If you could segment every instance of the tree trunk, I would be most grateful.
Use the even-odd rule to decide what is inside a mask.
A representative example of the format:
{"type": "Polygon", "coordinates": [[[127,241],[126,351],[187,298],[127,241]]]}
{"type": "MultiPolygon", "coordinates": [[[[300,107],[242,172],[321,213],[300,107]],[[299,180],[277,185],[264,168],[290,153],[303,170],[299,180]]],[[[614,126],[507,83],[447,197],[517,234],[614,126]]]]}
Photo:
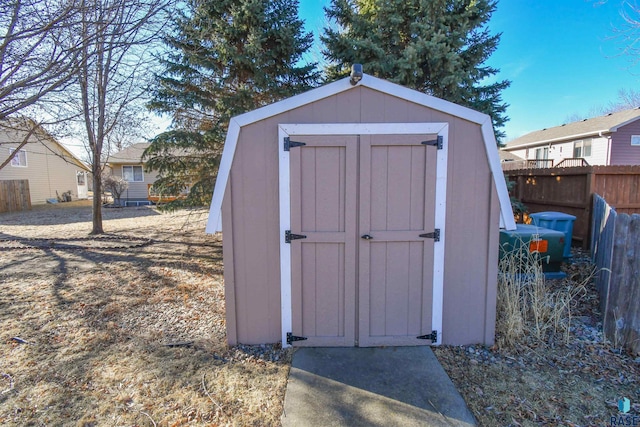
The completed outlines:
{"type": "Polygon", "coordinates": [[[93,183],[93,192],[92,215],[92,220],[93,226],[90,235],[104,234],[102,222],[102,185],[101,168],[99,160],[94,160],[92,165],[93,183]]]}

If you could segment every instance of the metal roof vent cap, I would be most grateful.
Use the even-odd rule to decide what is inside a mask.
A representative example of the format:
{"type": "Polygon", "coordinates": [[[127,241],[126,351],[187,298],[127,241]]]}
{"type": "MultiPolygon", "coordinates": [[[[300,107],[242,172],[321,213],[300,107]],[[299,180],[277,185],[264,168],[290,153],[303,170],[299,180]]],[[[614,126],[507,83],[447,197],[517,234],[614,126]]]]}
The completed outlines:
{"type": "Polygon", "coordinates": [[[350,83],[355,86],[362,78],[363,76],[363,69],[362,64],[353,64],[352,67],[350,77],[350,83]]]}

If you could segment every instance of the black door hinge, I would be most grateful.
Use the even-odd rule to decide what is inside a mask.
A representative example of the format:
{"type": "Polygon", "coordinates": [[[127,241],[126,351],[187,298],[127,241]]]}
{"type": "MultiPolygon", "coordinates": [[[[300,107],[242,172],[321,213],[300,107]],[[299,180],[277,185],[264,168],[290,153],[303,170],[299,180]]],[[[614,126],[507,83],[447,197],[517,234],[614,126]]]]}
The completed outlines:
{"type": "Polygon", "coordinates": [[[420,234],[419,237],[426,238],[432,238],[436,242],[440,241],[440,229],[435,229],[434,232],[430,233],[420,234]]]}
{"type": "Polygon", "coordinates": [[[290,332],[288,332],[286,336],[287,337],[286,340],[287,344],[291,345],[292,343],[296,341],[301,341],[309,339],[306,337],[296,336],[294,335],[290,332]]]}
{"type": "Polygon", "coordinates": [[[423,141],[421,144],[430,146],[434,146],[439,150],[443,148],[443,136],[439,135],[438,135],[436,140],[423,141]]]}
{"type": "Polygon", "coordinates": [[[306,235],[294,234],[289,230],[286,230],[285,233],[285,243],[291,243],[292,240],[302,239],[306,239],[307,237],[306,235]]]}
{"type": "Polygon", "coordinates": [[[428,340],[426,339],[433,341],[431,342],[436,342],[438,333],[436,330],[433,330],[431,334],[423,335],[417,337],[417,339],[423,339],[428,340]]]}
{"type": "Polygon", "coordinates": [[[291,141],[289,137],[284,137],[284,151],[290,151],[290,148],[297,147],[305,146],[307,144],[302,142],[291,141]]]}

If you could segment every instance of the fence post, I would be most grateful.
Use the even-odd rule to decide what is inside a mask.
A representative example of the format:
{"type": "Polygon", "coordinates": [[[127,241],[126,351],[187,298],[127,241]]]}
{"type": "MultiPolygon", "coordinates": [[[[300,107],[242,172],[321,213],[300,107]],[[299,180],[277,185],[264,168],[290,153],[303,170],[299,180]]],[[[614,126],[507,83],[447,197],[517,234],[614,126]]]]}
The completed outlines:
{"type": "MultiPolygon", "coordinates": [[[[591,209],[593,202],[592,203],[596,182],[595,183],[596,177],[593,170],[592,166],[588,168],[586,179],[585,204],[585,213],[587,224],[592,224],[592,209],[591,209]]],[[[584,238],[582,244],[582,249],[586,249],[590,247],[591,243],[589,240],[591,233],[587,233],[584,238]]]]}

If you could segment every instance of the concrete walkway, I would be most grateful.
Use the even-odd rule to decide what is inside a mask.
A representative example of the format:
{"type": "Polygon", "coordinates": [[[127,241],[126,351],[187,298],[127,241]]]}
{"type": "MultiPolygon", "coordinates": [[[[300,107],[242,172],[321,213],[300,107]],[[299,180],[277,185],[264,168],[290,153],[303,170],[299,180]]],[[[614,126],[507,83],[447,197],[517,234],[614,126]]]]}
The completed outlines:
{"type": "Polygon", "coordinates": [[[362,348],[300,348],[295,351],[286,391],[282,427],[352,426],[475,426],[475,420],[462,398],[429,347],[416,347],[362,348]]]}

